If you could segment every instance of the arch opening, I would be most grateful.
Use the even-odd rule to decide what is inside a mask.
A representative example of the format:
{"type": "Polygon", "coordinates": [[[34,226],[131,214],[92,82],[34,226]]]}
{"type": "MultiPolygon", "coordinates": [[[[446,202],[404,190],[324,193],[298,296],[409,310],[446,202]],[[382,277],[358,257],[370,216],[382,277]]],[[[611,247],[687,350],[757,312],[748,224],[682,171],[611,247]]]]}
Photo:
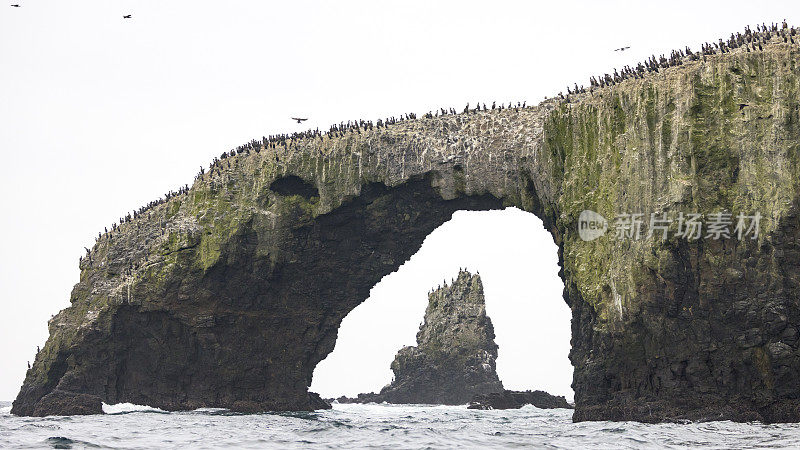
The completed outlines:
{"type": "Polygon", "coordinates": [[[416,345],[416,334],[428,303],[427,292],[445,282],[449,283],[461,268],[480,273],[484,288],[487,314],[494,324],[495,340],[499,346],[497,372],[506,389],[517,390],[540,389],[572,400],[572,367],[568,358],[570,347],[570,309],[562,298],[563,283],[559,276],[557,248],[550,234],[535,215],[512,207],[503,210],[481,211],[460,211],[426,237],[420,249],[394,272],[384,277],[371,289],[369,298],[352,310],[342,321],[334,350],[315,369],[310,390],[330,399],[342,396],[354,397],[360,393],[377,392],[392,380],[390,365],[399,349],[406,345],[416,345]]]}

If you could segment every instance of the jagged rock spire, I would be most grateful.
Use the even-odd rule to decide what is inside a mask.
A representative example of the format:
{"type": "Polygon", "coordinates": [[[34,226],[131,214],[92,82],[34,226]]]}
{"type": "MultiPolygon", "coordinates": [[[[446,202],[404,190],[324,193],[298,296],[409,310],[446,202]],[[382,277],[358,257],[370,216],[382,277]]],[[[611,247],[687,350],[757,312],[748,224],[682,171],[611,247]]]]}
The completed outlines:
{"type": "Polygon", "coordinates": [[[442,286],[429,294],[429,302],[423,322],[417,335],[417,347],[407,346],[400,350],[391,366],[396,379],[377,394],[363,394],[358,398],[362,401],[384,401],[396,403],[463,404],[468,403],[474,395],[502,391],[503,387],[496,373],[496,361],[498,349],[491,320],[486,314],[483,287],[480,276],[461,269],[456,279],[449,285],[442,286]]]}

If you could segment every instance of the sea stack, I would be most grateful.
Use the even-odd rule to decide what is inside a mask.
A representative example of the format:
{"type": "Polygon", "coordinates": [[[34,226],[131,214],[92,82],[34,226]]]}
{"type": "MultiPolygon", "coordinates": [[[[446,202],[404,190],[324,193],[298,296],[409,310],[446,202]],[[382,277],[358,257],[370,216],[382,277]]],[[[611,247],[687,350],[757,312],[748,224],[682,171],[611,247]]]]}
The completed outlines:
{"type": "Polygon", "coordinates": [[[497,345],[494,341],[495,335],[491,320],[486,313],[483,286],[479,275],[462,270],[450,286],[446,284],[430,293],[424,320],[417,334],[417,346],[406,346],[399,351],[391,365],[395,380],[376,394],[359,396],[361,400],[397,403],[446,404],[466,404],[476,395],[504,391],[496,371],[497,345]]]}

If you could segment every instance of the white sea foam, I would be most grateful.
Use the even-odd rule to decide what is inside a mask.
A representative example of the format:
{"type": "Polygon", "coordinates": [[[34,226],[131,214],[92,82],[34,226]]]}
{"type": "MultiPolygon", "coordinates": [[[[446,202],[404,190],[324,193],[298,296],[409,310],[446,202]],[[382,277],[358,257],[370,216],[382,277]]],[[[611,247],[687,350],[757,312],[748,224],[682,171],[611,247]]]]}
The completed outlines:
{"type": "Polygon", "coordinates": [[[102,408],[104,413],[109,414],[115,414],[135,412],[167,412],[160,409],[142,405],[138,405],[130,403],[122,403],[110,405],[103,403],[102,408]]]}
{"type": "Polygon", "coordinates": [[[194,412],[201,413],[215,413],[224,411],[228,410],[224,408],[199,408],[195,410],[194,411],[194,412]]]}

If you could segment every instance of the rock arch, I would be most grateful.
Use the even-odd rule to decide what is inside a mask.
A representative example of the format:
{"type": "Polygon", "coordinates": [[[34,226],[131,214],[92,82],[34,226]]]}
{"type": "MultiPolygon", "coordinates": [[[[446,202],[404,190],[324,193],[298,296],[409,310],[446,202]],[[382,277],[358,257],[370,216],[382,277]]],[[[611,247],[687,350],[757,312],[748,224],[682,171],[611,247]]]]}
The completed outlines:
{"type": "Polygon", "coordinates": [[[217,170],[198,177],[191,189],[103,236],[82,263],[80,281],[71,292],[71,305],[50,321],[50,337],[29,373],[11,412],[24,415],[98,413],[100,401],[142,403],[170,410],[221,406],[242,411],[312,409],[323,404],[307,392],[314,366],[333,348],[339,323],[379,279],[409,259],[430,232],[460,209],[490,209],[513,205],[539,216],[558,244],[565,299],[573,311],[571,360],[575,368],[576,420],[604,419],[657,421],[684,418],[798,420],[797,344],[800,252],[797,217],[800,133],[798,48],[775,43],[758,52],[730,51],[565,100],[550,100],[536,106],[423,118],[335,137],[299,139],[225,159],[217,170]],[[759,240],[615,240],[609,235],[587,243],[577,236],[578,215],[587,208],[610,218],[624,212],[759,212],[765,217],[759,240]]]}

